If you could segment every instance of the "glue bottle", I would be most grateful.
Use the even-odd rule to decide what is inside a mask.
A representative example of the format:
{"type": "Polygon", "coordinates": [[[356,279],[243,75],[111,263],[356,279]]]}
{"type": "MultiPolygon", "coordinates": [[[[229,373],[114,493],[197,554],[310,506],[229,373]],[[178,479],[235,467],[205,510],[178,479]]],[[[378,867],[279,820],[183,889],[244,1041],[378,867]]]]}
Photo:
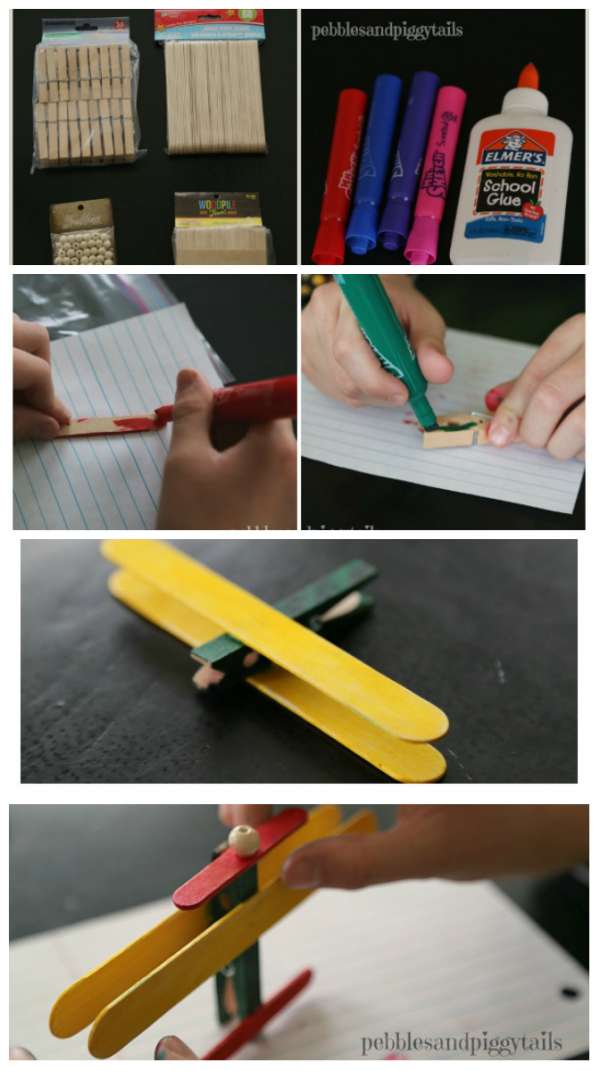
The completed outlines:
{"type": "Polygon", "coordinates": [[[529,62],[521,72],[516,87],[504,96],[501,114],[482,119],[474,125],[470,137],[449,258],[453,264],[560,264],[572,142],[572,133],[565,123],[548,116],[548,99],[539,89],[539,75],[535,66],[529,62]]]}

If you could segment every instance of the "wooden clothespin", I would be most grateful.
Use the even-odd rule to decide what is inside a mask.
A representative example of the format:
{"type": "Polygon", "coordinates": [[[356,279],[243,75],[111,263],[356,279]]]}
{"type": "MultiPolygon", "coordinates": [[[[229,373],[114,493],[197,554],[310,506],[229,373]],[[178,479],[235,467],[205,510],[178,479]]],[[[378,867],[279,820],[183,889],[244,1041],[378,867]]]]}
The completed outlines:
{"type": "Polygon", "coordinates": [[[267,604],[173,548],[154,540],[116,540],[103,543],[103,554],[121,568],[108,581],[112,594],[137,612],[189,645],[194,656],[220,673],[229,666],[249,684],[397,780],[408,782],[436,781],[443,776],[446,766],[443,756],[429,743],[445,734],[449,722],[441,710],[334,645],[304,620],[321,614],[321,629],[325,615],[357,586],[345,586],[339,575],[335,584],[337,595],[327,605],[301,603],[307,613],[298,612],[298,620],[267,604]]]}
{"type": "MultiPolygon", "coordinates": [[[[240,855],[235,846],[219,851],[215,859],[174,893],[175,910],[161,922],[82,977],[60,995],[50,1013],[50,1028],[55,1037],[70,1037],[92,1024],[87,1044],[91,1055],[105,1059],[115,1054],[210,977],[242,961],[242,957],[257,943],[259,937],[316,890],[288,888],[281,880],[282,865],[290,854],[302,845],[325,836],[372,832],[377,825],[370,811],[359,812],[343,823],[339,807],[326,805],[307,812],[299,808],[288,809],[250,832],[258,837],[258,847],[249,855],[240,855]],[[240,882],[251,874],[255,892],[240,895],[240,882]],[[225,900],[226,893],[236,902],[228,906],[225,900]],[[214,900],[220,896],[219,908],[214,909],[214,900]]],[[[236,1012],[241,1014],[241,1022],[203,1058],[224,1059],[258,1034],[259,1030],[310,982],[311,970],[305,970],[274,996],[262,1003],[257,977],[243,976],[238,979],[236,1012]],[[244,1006],[253,1008],[244,1015],[244,1006]]]]}
{"type": "Polygon", "coordinates": [[[477,446],[485,445],[488,441],[487,432],[491,416],[474,412],[470,413],[459,413],[438,417],[438,428],[423,432],[423,448],[428,449],[477,446]]]}

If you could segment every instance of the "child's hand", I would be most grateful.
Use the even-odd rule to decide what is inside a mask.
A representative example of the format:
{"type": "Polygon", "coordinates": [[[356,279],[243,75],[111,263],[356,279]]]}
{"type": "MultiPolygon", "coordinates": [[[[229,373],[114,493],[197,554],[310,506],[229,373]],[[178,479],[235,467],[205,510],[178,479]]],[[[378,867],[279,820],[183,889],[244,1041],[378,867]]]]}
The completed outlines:
{"type": "Polygon", "coordinates": [[[399,807],[397,825],[391,830],[372,834],[328,838],[305,845],[290,856],[284,865],[282,880],[292,887],[317,887],[324,886],[354,889],[373,884],[410,879],[441,878],[456,880],[473,880],[511,874],[547,872],[585,863],[588,857],[588,807],[572,805],[471,805],[406,805],[399,807]]]}
{"type": "Polygon", "coordinates": [[[516,380],[499,385],[486,396],[486,404],[495,414],[490,424],[488,435],[491,443],[502,448],[517,439],[533,447],[544,448],[556,459],[584,458],[585,450],[585,315],[579,314],[569,319],[555,330],[543,344],[516,380]]]}
{"type": "Polygon", "coordinates": [[[40,325],[23,321],[15,316],[13,322],[13,434],[15,440],[34,439],[52,440],[63,425],[69,423],[70,415],[67,409],[55,396],[50,365],[50,342],[48,332],[40,325]]]}
{"type": "MultiPolygon", "coordinates": [[[[303,370],[314,385],[323,393],[355,407],[365,405],[388,406],[403,406],[408,400],[408,391],[401,382],[382,368],[362,334],[355,318],[336,283],[329,283],[316,288],[302,315],[302,352],[303,370]]],[[[444,343],[446,325],[437,310],[415,289],[409,276],[380,276],[398,316],[406,328],[423,373],[430,382],[445,383],[452,377],[453,365],[446,355],[444,343]]]]}
{"type": "Polygon", "coordinates": [[[159,529],[292,529],[296,527],[296,444],[291,421],[281,420],[250,427],[242,440],[220,453],[213,445],[210,437],[212,390],[194,370],[184,370],[178,374],[171,445],[165,466],[157,522],[159,529]]]}

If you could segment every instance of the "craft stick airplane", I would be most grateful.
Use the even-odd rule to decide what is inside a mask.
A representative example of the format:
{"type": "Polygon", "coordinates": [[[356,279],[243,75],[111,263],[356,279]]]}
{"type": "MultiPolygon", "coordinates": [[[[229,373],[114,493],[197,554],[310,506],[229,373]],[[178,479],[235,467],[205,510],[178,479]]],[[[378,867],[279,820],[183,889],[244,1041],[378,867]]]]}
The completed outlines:
{"type": "Polygon", "coordinates": [[[373,813],[362,810],[343,823],[339,806],[325,805],[308,812],[298,807],[286,810],[257,827],[238,827],[229,834],[229,847],[221,845],[208,865],[172,894],[175,910],[161,922],[82,977],[60,995],[50,1013],[50,1029],[56,1037],[69,1038],[92,1024],[87,1045],[92,1056],[105,1059],[115,1054],[214,974],[220,1023],[241,1019],[202,1059],[226,1059],[252,1038],[310,982],[313,973],[306,969],[265,1002],[261,1000],[257,939],[316,890],[287,888],[280,878],[286,857],[302,845],[323,837],[372,832],[377,828],[373,813]]]}
{"type": "Polygon", "coordinates": [[[443,755],[429,743],[445,735],[449,722],[442,710],[340,649],[320,634],[367,612],[373,601],[356,590],[375,575],[373,567],[363,562],[351,562],[273,607],[175,549],[157,540],[113,540],[101,545],[105,556],[121,568],[108,579],[111,593],[133,610],[192,647],[192,657],[203,665],[195,679],[200,689],[221,678],[246,679],[247,683],[299,716],[394,779],[406,782],[432,782],[442,777],[447,767],[443,755]]]}

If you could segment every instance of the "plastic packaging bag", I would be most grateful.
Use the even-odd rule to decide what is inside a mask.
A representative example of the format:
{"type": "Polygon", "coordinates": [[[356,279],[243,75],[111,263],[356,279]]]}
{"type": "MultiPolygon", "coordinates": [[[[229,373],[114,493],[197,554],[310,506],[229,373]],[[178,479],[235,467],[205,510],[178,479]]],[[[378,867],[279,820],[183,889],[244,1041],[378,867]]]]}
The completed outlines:
{"type": "Polygon", "coordinates": [[[90,19],[43,19],[42,39],[35,49],[33,92],[34,145],[32,169],[133,162],[140,156],[140,130],[136,104],[139,78],[139,51],[129,36],[129,20],[125,18],[96,18],[90,19]]]}
{"type": "Polygon", "coordinates": [[[53,204],[50,209],[50,229],[53,263],[57,265],[107,265],[114,264],[116,260],[115,236],[111,203],[109,199],[53,204]]]}
{"type": "Polygon", "coordinates": [[[263,225],[258,193],[176,193],[175,198],[175,226],[173,234],[174,264],[271,264],[275,262],[273,242],[270,230],[263,225]]]}

